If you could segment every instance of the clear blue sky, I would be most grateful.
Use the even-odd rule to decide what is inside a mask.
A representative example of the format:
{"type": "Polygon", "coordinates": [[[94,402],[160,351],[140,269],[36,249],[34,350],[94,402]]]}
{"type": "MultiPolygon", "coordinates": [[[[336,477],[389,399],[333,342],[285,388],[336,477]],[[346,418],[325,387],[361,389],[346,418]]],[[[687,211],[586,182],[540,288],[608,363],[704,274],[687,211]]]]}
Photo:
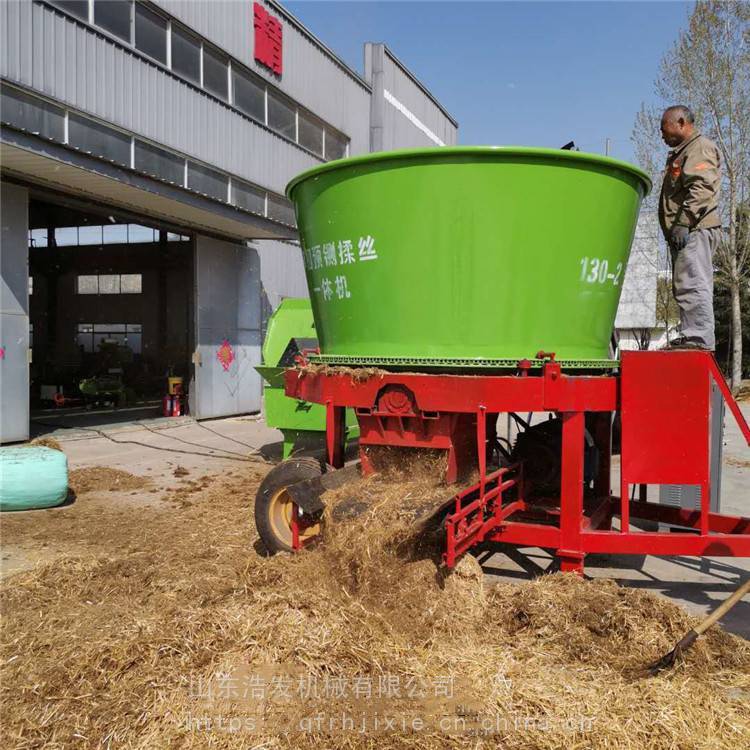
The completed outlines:
{"type": "Polygon", "coordinates": [[[458,120],[460,144],[508,144],[558,147],[573,139],[583,150],[603,152],[605,137],[613,138],[611,155],[630,160],[634,157],[629,139],[634,117],[642,101],[651,98],[660,59],[676,40],[678,30],[685,26],[692,2],[374,2],[305,0],[283,4],[356,71],[363,72],[363,42],[384,41],[458,120]]]}

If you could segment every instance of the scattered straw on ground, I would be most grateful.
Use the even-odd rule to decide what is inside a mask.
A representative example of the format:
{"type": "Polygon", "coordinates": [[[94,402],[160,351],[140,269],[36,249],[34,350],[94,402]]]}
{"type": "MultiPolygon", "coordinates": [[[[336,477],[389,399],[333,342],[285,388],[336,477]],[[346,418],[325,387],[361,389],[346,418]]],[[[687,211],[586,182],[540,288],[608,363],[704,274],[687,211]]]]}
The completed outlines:
{"type": "Polygon", "coordinates": [[[126,491],[142,489],[150,482],[148,478],[134,475],[126,471],[107,467],[87,467],[89,468],[76,469],[69,472],[69,486],[78,494],[97,491],[126,491]]]}
{"type": "Polygon", "coordinates": [[[49,437],[39,437],[34,439],[30,441],[29,445],[35,446],[39,446],[48,447],[57,451],[64,452],[62,447],[60,443],[55,438],[49,437]]]}
{"type": "Polygon", "coordinates": [[[168,512],[148,507],[131,514],[131,523],[114,533],[105,514],[90,516],[88,534],[100,540],[100,548],[10,578],[1,588],[3,627],[0,651],[4,746],[174,748],[454,748],[734,750],[750,744],[750,646],[718,629],[698,641],[681,666],[657,678],[644,678],[642,668],[662,655],[695,622],[683,610],[661,598],[607,581],[585,582],[572,575],[553,575],[515,584],[487,585],[475,560],[469,556],[450,575],[437,566],[437,531],[427,520],[416,535],[414,522],[441,489],[417,476],[396,481],[362,480],[325,498],[330,504],[323,543],[299,555],[260,556],[252,519],[252,497],[267,468],[256,464],[200,490],[192,507],[168,512]],[[357,514],[335,513],[353,498],[359,502],[357,514]]]}

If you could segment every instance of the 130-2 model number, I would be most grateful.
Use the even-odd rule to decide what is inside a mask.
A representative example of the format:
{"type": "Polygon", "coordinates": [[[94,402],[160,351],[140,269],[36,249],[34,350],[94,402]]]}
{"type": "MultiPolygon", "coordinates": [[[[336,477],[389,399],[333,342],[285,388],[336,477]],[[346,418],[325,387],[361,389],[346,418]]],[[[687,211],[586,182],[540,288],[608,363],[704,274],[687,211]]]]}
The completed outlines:
{"type": "Polygon", "coordinates": [[[592,258],[584,257],[580,260],[581,270],[580,280],[589,283],[595,283],[604,284],[611,281],[615,286],[619,285],[623,269],[623,264],[618,262],[612,273],[609,269],[609,265],[607,259],[592,258]]]}

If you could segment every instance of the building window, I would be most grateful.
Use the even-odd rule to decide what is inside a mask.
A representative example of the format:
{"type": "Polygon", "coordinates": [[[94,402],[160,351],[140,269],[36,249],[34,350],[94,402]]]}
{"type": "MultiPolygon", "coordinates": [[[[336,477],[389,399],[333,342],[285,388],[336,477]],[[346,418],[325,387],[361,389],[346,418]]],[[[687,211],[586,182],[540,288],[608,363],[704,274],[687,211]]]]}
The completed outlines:
{"type": "Polygon", "coordinates": [[[171,64],[172,70],[192,81],[200,86],[200,66],[201,44],[199,39],[176,25],[172,23],[171,36],[171,64]]]}
{"type": "Polygon", "coordinates": [[[131,24],[132,0],[94,0],[94,20],[95,24],[126,42],[131,42],[131,24]]]}
{"type": "MultiPolygon", "coordinates": [[[[171,22],[142,3],[131,0],[93,0],[94,23],[156,60],[170,66],[171,70],[234,106],[240,111],[327,161],[347,157],[349,139],[326,126],[285,96],[251,73],[232,68],[229,82],[229,57],[177,23],[171,22]]],[[[59,110],[59,123],[38,124],[39,113],[18,113],[14,119],[25,121],[18,123],[6,119],[12,115],[3,114],[3,121],[64,142],[63,111],[59,110]],[[34,120],[30,126],[24,122],[34,120]]],[[[48,0],[52,4],[84,21],[88,19],[88,2],[66,2],[62,0],[48,0]]],[[[170,182],[182,185],[182,180],[166,178],[170,182]]],[[[3,94],[3,110],[9,110],[3,94]]],[[[151,175],[162,178],[151,170],[143,170],[151,175]]],[[[88,150],[93,154],[113,157],[88,150]]],[[[112,159],[130,166],[129,162],[112,159]]]]}
{"type": "Polygon", "coordinates": [[[120,294],[142,294],[142,274],[120,274],[120,294]]]}
{"type": "Polygon", "coordinates": [[[98,275],[78,275],[77,280],[77,294],[82,295],[99,294],[98,285],[98,275]]]}
{"type": "Polygon", "coordinates": [[[68,128],[69,144],[92,155],[104,158],[122,165],[130,166],[131,137],[99,123],[69,112],[68,121],[68,128]]]}
{"type": "Polygon", "coordinates": [[[134,244],[153,243],[158,241],[159,237],[159,233],[158,230],[146,226],[135,224],[128,224],[128,244],[134,244]]]}
{"type": "MultiPolygon", "coordinates": [[[[53,230],[54,234],[55,245],[59,247],[68,246],[91,245],[132,244],[154,243],[159,241],[159,230],[136,224],[106,224],[97,226],[86,225],[78,227],[58,227],[53,230]]],[[[45,242],[43,246],[47,245],[46,230],[32,230],[33,233],[44,232],[43,238],[45,242]]]]}
{"type": "Polygon", "coordinates": [[[0,92],[0,116],[2,122],[31,133],[59,141],[64,141],[64,110],[35,97],[29,96],[15,89],[3,86],[0,92]]]}
{"type": "Polygon", "coordinates": [[[102,274],[98,276],[98,293],[101,295],[113,295],[120,294],[120,279],[119,275],[113,274],[102,274]]]}
{"type": "Polygon", "coordinates": [[[41,229],[33,229],[29,230],[29,248],[42,248],[48,246],[48,230],[45,228],[41,229]]]}
{"type": "Polygon", "coordinates": [[[299,144],[321,157],[323,156],[323,127],[306,113],[299,111],[299,144]]]}
{"type": "Polygon", "coordinates": [[[98,274],[94,275],[77,275],[77,294],[82,295],[142,294],[142,274],[98,274]]]}
{"type": "Polygon", "coordinates": [[[246,114],[261,122],[265,122],[265,87],[254,80],[249,76],[233,68],[232,74],[233,82],[233,104],[239,109],[246,114]]]}
{"type": "Polygon", "coordinates": [[[135,47],[161,63],[166,64],[167,60],[167,21],[161,16],[153,12],[139,3],[135,7],[135,47]]]}
{"type": "Polygon", "coordinates": [[[169,152],[136,139],[134,150],[134,168],[156,178],[182,186],[184,185],[184,174],[185,160],[169,152]]]}
{"type": "Polygon", "coordinates": [[[209,48],[204,46],[203,55],[203,82],[204,88],[222,99],[227,100],[228,96],[228,87],[227,58],[219,53],[209,48]]]}
{"type": "Polygon", "coordinates": [[[29,296],[33,295],[33,285],[34,287],[33,280],[33,276],[29,276],[28,279],[28,292],[29,296]]]}
{"type": "Polygon", "coordinates": [[[93,245],[99,245],[103,244],[103,227],[100,225],[97,226],[83,225],[78,227],[78,246],[93,245]]]}
{"type": "Polygon", "coordinates": [[[88,0],[49,0],[51,4],[84,21],[88,21],[88,0]]]}
{"type": "Polygon", "coordinates": [[[188,162],[188,188],[195,191],[224,202],[227,202],[228,179],[225,175],[217,171],[192,162],[188,162]]]}
{"type": "Polygon", "coordinates": [[[167,235],[167,242],[173,242],[177,241],[180,242],[186,242],[190,240],[190,236],[184,236],[179,234],[168,232],[167,235]]]}
{"type": "Polygon", "coordinates": [[[292,227],[296,226],[296,222],[293,204],[283,197],[268,193],[268,218],[270,218],[292,227]]]}
{"type": "Polygon", "coordinates": [[[111,224],[103,226],[103,244],[128,244],[128,225],[124,224],[111,224]]]}
{"type": "Polygon", "coordinates": [[[265,191],[259,189],[249,184],[233,178],[232,185],[233,201],[234,205],[262,216],[265,215],[265,191]]]}
{"type": "Polygon", "coordinates": [[[78,323],[77,328],[77,343],[85,352],[92,353],[97,352],[102,343],[113,343],[128,347],[136,354],[141,354],[142,348],[142,324],[110,323],[78,323]]]}
{"type": "Polygon", "coordinates": [[[74,246],[78,246],[78,226],[72,227],[58,227],[54,228],[54,243],[56,247],[74,246]]]}
{"type": "Polygon", "coordinates": [[[333,132],[327,129],[325,136],[325,159],[329,161],[346,157],[347,151],[348,139],[333,132]]]}
{"type": "Polygon", "coordinates": [[[296,113],[294,108],[285,100],[270,91],[268,93],[268,126],[279,133],[296,142],[296,113]]]}
{"type": "Polygon", "coordinates": [[[79,323],[77,327],[77,345],[86,352],[93,352],[93,323],[79,323]]]}

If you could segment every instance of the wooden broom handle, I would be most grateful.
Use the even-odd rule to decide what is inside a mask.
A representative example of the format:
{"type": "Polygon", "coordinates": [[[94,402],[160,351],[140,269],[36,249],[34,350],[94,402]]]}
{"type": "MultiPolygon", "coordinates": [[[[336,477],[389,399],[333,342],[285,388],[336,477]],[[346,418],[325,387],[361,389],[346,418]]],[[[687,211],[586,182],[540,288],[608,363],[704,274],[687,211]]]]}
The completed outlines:
{"type": "Polygon", "coordinates": [[[750,592],[750,577],[747,580],[694,629],[697,635],[701,635],[721,618],[738,602],[747,594],[750,592]]]}

